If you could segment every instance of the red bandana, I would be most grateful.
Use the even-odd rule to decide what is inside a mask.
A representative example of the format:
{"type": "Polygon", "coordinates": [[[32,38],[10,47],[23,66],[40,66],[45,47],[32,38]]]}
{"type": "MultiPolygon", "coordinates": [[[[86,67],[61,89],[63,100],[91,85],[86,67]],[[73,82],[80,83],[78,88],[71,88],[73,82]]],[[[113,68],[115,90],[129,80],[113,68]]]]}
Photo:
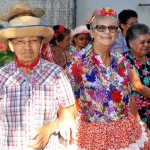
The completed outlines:
{"type": "Polygon", "coordinates": [[[38,59],[31,64],[29,65],[25,65],[20,62],[16,56],[16,59],[17,67],[26,67],[31,69],[32,71],[34,67],[38,64],[40,57],[38,57],[38,59]]]}

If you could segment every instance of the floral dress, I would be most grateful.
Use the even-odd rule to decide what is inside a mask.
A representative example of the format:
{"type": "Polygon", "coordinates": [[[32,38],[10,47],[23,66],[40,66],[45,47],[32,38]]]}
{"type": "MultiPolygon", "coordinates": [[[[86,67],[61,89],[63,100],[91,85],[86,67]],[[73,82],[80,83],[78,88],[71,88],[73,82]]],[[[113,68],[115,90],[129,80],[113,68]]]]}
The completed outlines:
{"type": "Polygon", "coordinates": [[[122,32],[121,30],[118,34],[118,35],[115,40],[111,47],[111,50],[116,52],[123,53],[127,51],[129,51],[129,49],[127,45],[126,41],[122,33],[122,32]]]}
{"type": "MultiPolygon", "coordinates": [[[[130,51],[125,53],[124,52],[124,56],[125,56],[128,63],[128,65],[131,69],[135,70],[139,77],[143,85],[144,85],[150,88],[150,51],[147,55],[147,59],[146,64],[143,64],[138,61],[132,54],[130,51]]],[[[140,115],[142,120],[147,123],[147,124],[150,130],[150,98],[147,98],[138,93],[134,91],[132,91],[132,95],[133,95],[136,101],[138,109],[140,115]]]]}
{"type": "Polygon", "coordinates": [[[112,60],[109,67],[105,67],[102,61],[100,56],[94,53],[92,49],[87,51],[84,49],[74,54],[68,63],[66,69],[69,78],[71,82],[72,86],[76,99],[76,103],[78,111],[77,124],[77,137],[78,137],[76,141],[79,149],[92,150],[101,150],[128,148],[134,147],[137,148],[142,147],[141,143],[144,144],[146,137],[143,137],[140,126],[136,119],[130,114],[129,103],[130,102],[131,86],[130,77],[127,69],[125,60],[122,55],[118,53],[110,52],[112,60]]]}

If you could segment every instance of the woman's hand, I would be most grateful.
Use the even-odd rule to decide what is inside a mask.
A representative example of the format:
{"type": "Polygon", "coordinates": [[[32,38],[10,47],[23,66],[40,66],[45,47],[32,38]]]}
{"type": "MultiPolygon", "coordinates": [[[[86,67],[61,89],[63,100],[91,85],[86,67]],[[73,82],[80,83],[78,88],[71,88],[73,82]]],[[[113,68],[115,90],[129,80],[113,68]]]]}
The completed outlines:
{"type": "Polygon", "coordinates": [[[70,112],[68,108],[61,108],[61,111],[59,111],[59,125],[58,129],[60,133],[60,134],[65,140],[69,141],[71,138],[76,139],[76,125],[74,117],[71,112],[70,112]]]}

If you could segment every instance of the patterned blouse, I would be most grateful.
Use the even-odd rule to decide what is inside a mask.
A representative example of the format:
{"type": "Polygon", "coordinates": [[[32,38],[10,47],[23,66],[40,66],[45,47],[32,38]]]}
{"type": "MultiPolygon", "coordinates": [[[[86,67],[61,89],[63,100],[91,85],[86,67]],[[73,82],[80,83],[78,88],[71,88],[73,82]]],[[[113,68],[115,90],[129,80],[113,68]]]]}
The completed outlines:
{"type": "Polygon", "coordinates": [[[89,50],[83,49],[77,53],[76,52],[68,63],[66,70],[71,82],[76,98],[76,102],[78,109],[79,115],[79,119],[88,122],[92,122],[94,123],[99,122],[103,123],[118,120],[128,115],[129,109],[128,105],[130,100],[129,95],[131,91],[130,77],[126,68],[126,64],[121,54],[117,53],[110,53],[112,60],[110,66],[106,68],[102,61],[100,56],[94,53],[93,50],[89,50]]]}
{"type": "MultiPolygon", "coordinates": [[[[147,55],[147,59],[146,64],[143,64],[138,61],[132,54],[130,51],[125,53],[124,52],[124,56],[125,56],[128,63],[128,65],[131,69],[135,70],[139,77],[143,85],[144,85],[150,88],[150,51],[147,55]]],[[[132,95],[133,95],[136,101],[138,109],[140,115],[142,120],[150,125],[150,98],[147,98],[134,91],[132,91],[132,95]]]]}
{"type": "Polygon", "coordinates": [[[127,51],[129,51],[129,49],[127,45],[126,41],[121,31],[118,33],[118,35],[111,47],[111,50],[116,52],[123,53],[127,51]]]}

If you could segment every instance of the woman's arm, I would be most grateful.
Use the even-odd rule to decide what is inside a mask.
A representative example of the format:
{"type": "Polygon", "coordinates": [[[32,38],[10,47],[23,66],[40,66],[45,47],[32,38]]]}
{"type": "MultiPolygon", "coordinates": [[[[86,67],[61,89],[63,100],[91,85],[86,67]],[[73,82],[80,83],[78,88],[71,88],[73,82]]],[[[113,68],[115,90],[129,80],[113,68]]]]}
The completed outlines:
{"type": "Polygon", "coordinates": [[[58,111],[58,115],[62,115],[60,114],[65,112],[66,109],[69,110],[70,113],[75,117],[77,114],[77,109],[75,104],[66,108],[62,108],[62,106],[58,111]],[[64,112],[63,112],[63,111],[64,111],[64,112]]]}
{"type": "Polygon", "coordinates": [[[130,96],[130,102],[129,107],[133,116],[135,116],[138,121],[141,121],[141,119],[138,112],[135,100],[133,96],[130,96]]]}
{"type": "Polygon", "coordinates": [[[136,72],[132,69],[129,69],[131,75],[132,85],[133,85],[132,90],[137,92],[143,96],[147,98],[150,98],[150,88],[142,84],[139,77],[136,72]]]}

